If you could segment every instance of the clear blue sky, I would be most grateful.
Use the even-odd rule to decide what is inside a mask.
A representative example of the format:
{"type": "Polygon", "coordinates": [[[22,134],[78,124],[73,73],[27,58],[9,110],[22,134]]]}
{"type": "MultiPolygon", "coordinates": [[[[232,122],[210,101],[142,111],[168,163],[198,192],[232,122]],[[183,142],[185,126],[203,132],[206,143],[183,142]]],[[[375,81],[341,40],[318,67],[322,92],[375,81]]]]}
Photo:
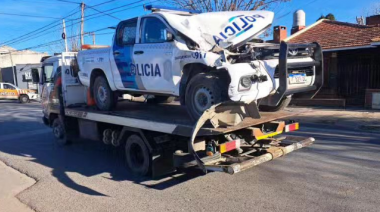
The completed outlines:
{"type": "MultiPolygon", "coordinates": [[[[290,29],[292,24],[293,12],[298,9],[303,9],[306,13],[306,22],[308,26],[313,23],[323,14],[333,13],[339,21],[350,22],[355,23],[355,17],[361,15],[366,16],[372,5],[380,0],[292,0],[291,2],[273,6],[271,10],[277,14],[273,25],[285,25],[290,29]]],[[[79,11],[79,5],[60,1],[61,0],[0,0],[1,4],[0,13],[6,13],[21,14],[61,18],[73,12],[79,11]]],[[[0,44],[30,32],[51,23],[59,24],[61,20],[46,18],[9,16],[0,14],[0,44]]],[[[59,25],[40,34],[32,33],[26,37],[24,43],[17,39],[10,46],[19,49],[35,46],[60,39],[62,31],[59,25]],[[30,38],[37,37],[33,39],[30,38]]],[[[110,26],[116,26],[119,20],[108,16],[104,16],[85,21],[85,32],[92,31],[110,26]]],[[[154,2],[155,0],[142,1],[142,2],[123,7],[109,12],[113,12],[131,7],[135,8],[112,14],[114,16],[123,20],[146,13],[140,5],[144,3],[154,2]]],[[[137,2],[139,0],[115,0],[112,2],[94,8],[104,11],[110,9],[137,2]]],[[[113,32],[113,30],[106,29],[101,31],[96,32],[96,43],[110,45],[112,38],[112,34],[103,34],[113,32]]],[[[79,27],[78,20],[71,21],[66,20],[68,36],[78,34],[79,27]]],[[[58,49],[63,47],[62,42],[55,45],[41,47],[33,50],[44,51],[51,53],[58,49]]],[[[94,5],[111,0],[84,0],[84,4],[94,5]]],[[[86,17],[99,12],[90,9],[86,9],[86,17]]],[[[86,43],[92,43],[92,37],[85,37],[86,43]]],[[[66,19],[77,19],[80,13],[76,14],[66,19]]],[[[75,1],[79,2],[81,0],[62,0],[65,1],[75,1]]]]}

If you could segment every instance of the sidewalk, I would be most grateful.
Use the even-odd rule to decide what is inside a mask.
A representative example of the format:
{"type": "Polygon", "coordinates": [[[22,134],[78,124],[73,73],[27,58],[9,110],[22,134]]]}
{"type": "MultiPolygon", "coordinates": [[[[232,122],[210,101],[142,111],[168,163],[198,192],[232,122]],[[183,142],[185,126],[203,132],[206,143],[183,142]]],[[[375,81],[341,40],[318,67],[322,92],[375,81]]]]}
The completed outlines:
{"type": "Polygon", "coordinates": [[[34,180],[5,165],[4,163],[0,161],[0,212],[33,212],[33,210],[29,208],[18,200],[16,197],[16,195],[34,184],[35,182],[34,180]]]}
{"type": "Polygon", "coordinates": [[[351,109],[322,108],[301,107],[289,107],[296,110],[298,109],[307,111],[292,117],[293,120],[305,123],[325,124],[327,125],[336,126],[358,130],[364,130],[370,132],[375,132],[380,133],[380,110],[369,110],[353,108],[351,109]]]}

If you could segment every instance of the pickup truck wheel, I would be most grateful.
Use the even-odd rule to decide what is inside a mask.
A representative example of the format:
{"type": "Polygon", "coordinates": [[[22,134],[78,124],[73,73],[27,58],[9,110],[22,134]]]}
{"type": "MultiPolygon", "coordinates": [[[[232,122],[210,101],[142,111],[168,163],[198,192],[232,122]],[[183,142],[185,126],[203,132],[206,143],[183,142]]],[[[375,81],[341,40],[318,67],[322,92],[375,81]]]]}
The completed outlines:
{"type": "Polygon", "coordinates": [[[159,96],[155,95],[154,98],[148,99],[148,101],[146,102],[154,104],[169,103],[173,102],[175,99],[175,97],[171,96],[159,96]]]}
{"type": "Polygon", "coordinates": [[[149,151],[147,147],[144,142],[140,136],[134,134],[134,135],[129,136],[126,142],[125,149],[126,161],[128,166],[133,173],[140,176],[144,176],[148,174],[150,170],[151,164],[151,159],[149,151]]]}
{"type": "Polygon", "coordinates": [[[259,106],[259,111],[266,112],[273,112],[280,111],[284,109],[288,106],[291,101],[291,96],[286,96],[288,97],[283,97],[280,102],[277,106],[260,105],[259,106]]]}
{"type": "Polygon", "coordinates": [[[99,110],[105,111],[109,111],[113,109],[116,106],[117,100],[114,93],[109,86],[107,81],[105,77],[103,76],[98,76],[95,80],[93,87],[93,93],[96,104],[99,110]]]}
{"type": "Polygon", "coordinates": [[[66,145],[70,143],[70,142],[67,138],[67,136],[63,125],[59,118],[55,118],[52,125],[53,134],[57,143],[60,145],[66,145]]]}
{"type": "Polygon", "coordinates": [[[209,109],[211,106],[227,100],[228,100],[228,96],[227,85],[223,84],[223,80],[218,76],[213,74],[207,73],[200,73],[193,77],[190,81],[186,89],[186,94],[185,99],[187,110],[189,114],[193,120],[198,120],[205,110],[209,109]]]}
{"type": "Polygon", "coordinates": [[[29,101],[29,97],[26,95],[21,95],[19,98],[20,103],[28,103],[29,101]]]}

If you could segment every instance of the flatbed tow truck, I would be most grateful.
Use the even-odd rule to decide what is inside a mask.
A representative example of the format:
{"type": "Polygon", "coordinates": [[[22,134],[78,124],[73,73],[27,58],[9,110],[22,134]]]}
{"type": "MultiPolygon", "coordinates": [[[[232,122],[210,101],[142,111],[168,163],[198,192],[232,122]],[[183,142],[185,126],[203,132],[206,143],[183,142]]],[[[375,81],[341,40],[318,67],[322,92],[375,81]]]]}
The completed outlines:
{"type": "MultiPolygon", "coordinates": [[[[125,100],[119,103],[117,108],[111,111],[101,111],[97,110],[87,87],[82,85],[78,78],[76,68],[76,53],[65,52],[60,55],[48,58],[43,61],[41,79],[37,79],[43,86],[42,92],[43,118],[44,123],[53,129],[53,133],[59,144],[66,144],[78,138],[102,141],[106,144],[124,148],[126,162],[131,172],[137,175],[147,175],[158,176],[170,173],[181,168],[198,167],[205,173],[212,171],[219,171],[234,174],[310,145],[315,141],[313,137],[280,136],[282,133],[294,131],[299,129],[299,123],[282,121],[291,117],[300,112],[288,109],[275,112],[260,112],[256,103],[236,105],[236,103],[224,102],[217,104],[206,110],[196,122],[192,121],[185,109],[177,103],[161,104],[151,104],[146,99],[139,102],[125,100]]],[[[280,88],[274,97],[282,97],[287,91],[287,68],[280,68],[280,88]]],[[[323,84],[323,63],[318,50],[317,56],[319,60],[316,69],[317,79],[316,88],[317,92],[323,84]]],[[[286,60],[287,49],[280,54],[280,60],[286,60]]]]}
{"type": "MultiPolygon", "coordinates": [[[[74,133],[74,137],[78,135],[83,138],[98,140],[98,136],[93,136],[99,134],[104,143],[118,147],[132,141],[147,147],[149,157],[143,159],[132,156],[131,160],[133,164],[127,164],[136,174],[146,174],[150,172],[155,176],[174,171],[178,168],[199,167],[206,173],[210,171],[219,171],[234,174],[268,161],[278,158],[298,149],[309,146],[315,141],[313,137],[280,136],[283,133],[299,130],[299,123],[293,122],[277,121],[296,115],[296,111],[286,110],[275,113],[261,113],[261,119],[246,118],[239,124],[230,127],[209,125],[207,121],[218,119],[218,114],[214,112],[224,106],[212,108],[204,113],[197,123],[191,122],[184,108],[174,104],[161,105],[159,106],[133,102],[126,102],[121,104],[117,110],[110,112],[102,112],[86,108],[67,108],[64,115],[68,123],[78,123],[79,127],[75,125],[65,126],[74,133]],[[147,159],[149,170],[141,172],[138,166],[142,166],[147,159]],[[103,128],[103,133],[98,131],[103,128]],[[219,143],[222,139],[225,143],[219,143]],[[75,131],[79,128],[79,133],[75,131]]],[[[135,154],[126,149],[126,157],[130,154],[135,154]]]]}

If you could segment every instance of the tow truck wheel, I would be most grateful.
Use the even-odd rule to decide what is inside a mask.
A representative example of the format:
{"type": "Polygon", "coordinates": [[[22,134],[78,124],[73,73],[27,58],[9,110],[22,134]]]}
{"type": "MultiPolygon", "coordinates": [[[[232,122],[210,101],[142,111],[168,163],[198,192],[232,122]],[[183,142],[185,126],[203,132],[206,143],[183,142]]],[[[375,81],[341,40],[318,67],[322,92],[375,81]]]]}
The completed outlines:
{"type": "Polygon", "coordinates": [[[291,101],[291,96],[286,96],[288,97],[284,97],[277,106],[260,105],[259,106],[259,111],[268,112],[273,112],[280,111],[284,109],[288,106],[291,101]]]}
{"type": "Polygon", "coordinates": [[[19,98],[20,103],[28,103],[29,101],[29,97],[26,95],[21,95],[19,98]]]}
{"type": "Polygon", "coordinates": [[[94,82],[93,91],[94,98],[97,106],[99,110],[104,111],[108,111],[112,110],[115,106],[117,102],[117,100],[114,93],[109,86],[107,81],[105,77],[103,76],[98,76],[95,80],[94,82]]]}
{"type": "Polygon", "coordinates": [[[60,119],[59,118],[55,118],[52,125],[53,134],[55,138],[57,143],[60,145],[66,145],[70,143],[68,139],[67,138],[65,130],[63,125],[60,119]]]}
{"type": "Polygon", "coordinates": [[[193,77],[190,81],[186,89],[186,94],[185,99],[187,110],[189,114],[193,120],[198,120],[205,110],[209,109],[211,106],[227,100],[228,98],[227,86],[223,86],[223,80],[218,76],[213,74],[207,73],[200,73],[193,77]]]}
{"type": "Polygon", "coordinates": [[[151,164],[151,159],[149,151],[147,147],[144,142],[140,136],[134,134],[134,135],[129,136],[126,142],[125,149],[126,161],[128,166],[133,173],[140,176],[144,176],[148,174],[150,170],[151,164]]]}

